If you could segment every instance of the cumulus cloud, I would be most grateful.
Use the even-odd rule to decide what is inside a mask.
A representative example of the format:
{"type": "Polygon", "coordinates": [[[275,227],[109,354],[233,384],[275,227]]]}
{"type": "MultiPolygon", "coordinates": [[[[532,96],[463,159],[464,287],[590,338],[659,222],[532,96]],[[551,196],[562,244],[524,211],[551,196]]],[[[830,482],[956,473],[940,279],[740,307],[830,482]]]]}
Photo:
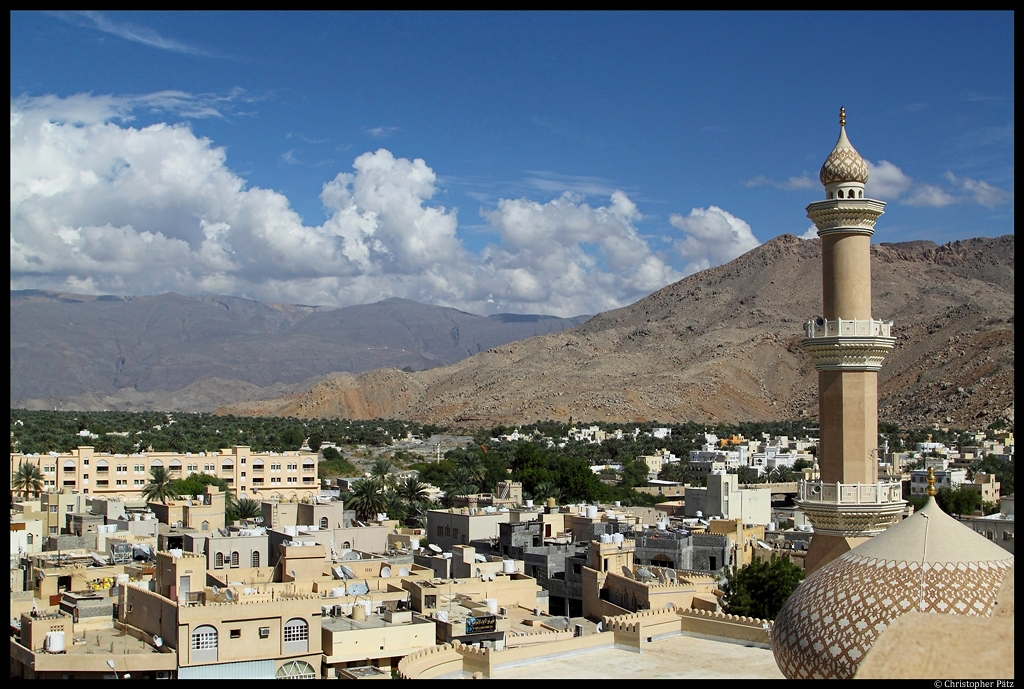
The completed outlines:
{"type": "Polygon", "coordinates": [[[907,175],[896,165],[886,160],[882,160],[875,164],[865,160],[869,170],[869,176],[865,188],[865,195],[870,198],[885,200],[896,199],[910,188],[913,183],[912,178],[907,175]]]}
{"type": "MultiPolygon", "coordinates": [[[[117,294],[220,293],[270,301],[334,305],[362,303],[397,296],[484,313],[504,311],[578,315],[621,306],[682,277],[636,230],[641,214],[627,194],[615,189],[603,205],[591,205],[573,191],[544,203],[523,199],[501,199],[493,210],[482,212],[488,230],[500,239],[477,253],[468,252],[458,237],[457,211],[431,202],[437,190],[437,174],[421,159],[397,158],[385,148],[360,154],[345,171],[324,184],[320,198],[329,216],[321,226],[306,226],[282,193],[248,185],[228,167],[226,151],[183,124],[159,124],[138,128],[129,126],[134,109],[150,107],[177,108],[232,102],[181,94],[124,97],[98,96],[19,98],[11,100],[11,289],[38,288],[117,294]]],[[[712,206],[705,214],[733,229],[714,236],[699,221],[682,219],[698,246],[687,250],[692,260],[722,262],[757,244],[745,223],[712,206]]]]}
{"type": "Polygon", "coordinates": [[[920,184],[915,186],[911,194],[901,202],[907,205],[921,207],[941,207],[956,203],[961,200],[939,187],[928,184],[920,184]]]}
{"type": "Polygon", "coordinates": [[[999,188],[986,182],[969,178],[958,178],[951,171],[947,171],[944,176],[950,183],[965,190],[978,204],[991,208],[1013,200],[1013,192],[999,188]]]}
{"type": "Polygon", "coordinates": [[[817,226],[811,225],[805,233],[799,236],[800,239],[809,240],[818,238],[817,230],[817,226]]]}
{"type": "Polygon", "coordinates": [[[745,221],[716,206],[711,206],[706,209],[694,208],[688,216],[673,214],[670,218],[670,223],[684,232],[685,237],[675,242],[674,247],[687,263],[683,273],[689,274],[725,263],[756,247],[760,244],[745,221]]]}

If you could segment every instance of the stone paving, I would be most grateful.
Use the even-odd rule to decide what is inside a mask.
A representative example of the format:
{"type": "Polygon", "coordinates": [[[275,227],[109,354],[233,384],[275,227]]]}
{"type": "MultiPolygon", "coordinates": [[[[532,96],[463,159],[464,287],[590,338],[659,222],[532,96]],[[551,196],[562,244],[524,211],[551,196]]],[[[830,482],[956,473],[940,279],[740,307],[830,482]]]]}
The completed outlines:
{"type": "Polygon", "coordinates": [[[642,653],[619,649],[603,649],[596,652],[538,662],[518,667],[497,670],[493,679],[627,679],[631,678],[660,679],[784,679],[769,649],[760,648],[685,636],[677,636],[644,645],[642,653]]]}

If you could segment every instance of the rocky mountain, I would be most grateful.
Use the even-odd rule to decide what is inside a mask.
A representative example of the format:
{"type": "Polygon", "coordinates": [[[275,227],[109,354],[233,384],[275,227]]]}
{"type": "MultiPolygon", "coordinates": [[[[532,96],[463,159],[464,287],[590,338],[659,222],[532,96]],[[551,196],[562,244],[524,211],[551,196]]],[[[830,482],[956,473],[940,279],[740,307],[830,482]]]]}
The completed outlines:
{"type": "MultiPolygon", "coordinates": [[[[817,378],[812,362],[799,348],[804,323],[821,312],[821,242],[783,235],[724,265],[687,277],[627,307],[603,313],[570,330],[496,346],[454,364],[411,374],[391,369],[330,376],[303,391],[273,399],[221,407],[220,412],[237,414],[359,418],[390,417],[468,426],[522,423],[539,419],[701,421],[767,420],[817,417],[817,378]]],[[[1014,399],[1014,236],[957,241],[943,246],[928,242],[872,245],[873,316],[895,321],[896,346],[879,374],[879,418],[912,427],[938,422],[956,426],[987,425],[998,418],[1012,419],[1014,399]]]]}
{"type": "Polygon", "coordinates": [[[224,403],[282,394],[307,380],[338,372],[358,373],[383,368],[418,370],[454,363],[472,354],[519,339],[554,332],[583,323],[588,316],[566,319],[548,316],[507,314],[483,317],[456,310],[397,299],[339,309],[260,302],[224,296],[189,297],[171,293],[147,297],[90,296],[35,290],[11,291],[11,405],[17,407],[46,408],[62,397],[68,409],[170,409],[211,411],[224,403]]]}

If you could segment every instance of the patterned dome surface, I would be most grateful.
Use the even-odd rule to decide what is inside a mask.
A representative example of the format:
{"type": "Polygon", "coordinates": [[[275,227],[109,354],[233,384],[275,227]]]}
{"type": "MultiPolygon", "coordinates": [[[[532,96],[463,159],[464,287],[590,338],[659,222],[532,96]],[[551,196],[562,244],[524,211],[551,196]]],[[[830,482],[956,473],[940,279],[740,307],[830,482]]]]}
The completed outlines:
{"type": "Polygon", "coordinates": [[[857,547],[815,572],[796,589],[777,617],[772,632],[772,647],[778,666],[787,678],[851,678],[878,635],[901,615],[909,611],[990,616],[1001,584],[1013,564],[1013,555],[947,515],[931,500],[916,514],[857,547]]]}
{"type": "Polygon", "coordinates": [[[839,138],[833,150],[825,161],[819,173],[819,178],[823,185],[839,182],[855,182],[866,183],[868,179],[868,168],[865,162],[859,154],[852,146],[847,137],[844,126],[842,125],[839,138]]]}

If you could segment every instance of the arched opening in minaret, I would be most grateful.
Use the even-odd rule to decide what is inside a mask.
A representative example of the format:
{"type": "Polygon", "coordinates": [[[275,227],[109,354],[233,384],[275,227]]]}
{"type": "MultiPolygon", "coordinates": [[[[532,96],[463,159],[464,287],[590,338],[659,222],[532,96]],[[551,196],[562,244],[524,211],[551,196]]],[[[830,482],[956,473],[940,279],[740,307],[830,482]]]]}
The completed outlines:
{"type": "Polygon", "coordinates": [[[838,198],[842,199],[843,197],[844,199],[844,195],[842,190],[839,190],[838,193],[838,198]]]}

